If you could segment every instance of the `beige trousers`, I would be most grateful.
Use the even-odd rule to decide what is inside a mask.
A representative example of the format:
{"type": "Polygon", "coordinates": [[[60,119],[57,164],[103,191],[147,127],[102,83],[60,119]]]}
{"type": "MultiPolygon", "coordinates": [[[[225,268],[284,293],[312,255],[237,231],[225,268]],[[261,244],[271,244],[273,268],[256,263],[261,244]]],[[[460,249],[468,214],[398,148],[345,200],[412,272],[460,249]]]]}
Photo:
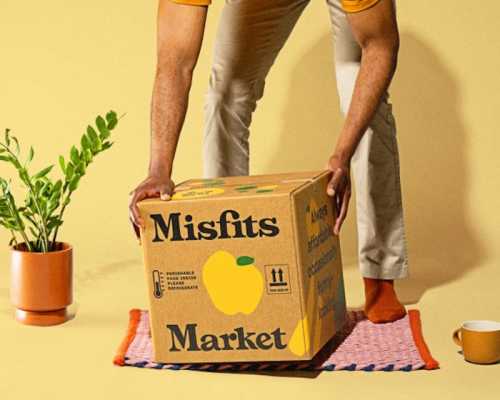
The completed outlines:
{"type": "MultiPolygon", "coordinates": [[[[204,154],[204,175],[208,178],[237,175],[247,175],[249,171],[249,127],[257,102],[263,95],[266,76],[309,0],[227,0],[220,19],[216,41],[214,57],[205,109],[204,154]]],[[[356,200],[359,262],[362,275],[369,278],[394,279],[407,277],[408,271],[399,172],[399,164],[395,124],[387,94],[385,95],[369,127],[361,140],[352,160],[353,178],[356,190],[356,200]]],[[[360,64],[361,53],[339,0],[327,0],[334,34],[336,75],[342,113],[347,113],[360,64]]]]}

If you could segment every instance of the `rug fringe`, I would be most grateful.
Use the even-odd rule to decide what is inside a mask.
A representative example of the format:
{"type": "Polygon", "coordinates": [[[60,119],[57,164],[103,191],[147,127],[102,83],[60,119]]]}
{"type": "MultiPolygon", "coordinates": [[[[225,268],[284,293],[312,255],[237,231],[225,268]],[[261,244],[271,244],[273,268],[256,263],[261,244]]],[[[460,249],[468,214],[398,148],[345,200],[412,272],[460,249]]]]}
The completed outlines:
{"type": "Polygon", "coordinates": [[[425,369],[428,370],[438,369],[439,365],[438,361],[433,358],[427,345],[424,339],[422,331],[422,326],[420,316],[420,312],[415,309],[408,311],[410,322],[410,326],[415,343],[420,355],[425,363],[425,369]]]}
{"type": "MultiPolygon", "coordinates": [[[[439,369],[439,363],[432,356],[423,336],[422,329],[422,325],[419,311],[415,309],[408,311],[408,317],[410,328],[415,345],[424,363],[423,368],[427,370],[439,369]]],[[[148,364],[148,361],[141,362],[133,364],[126,364],[126,355],[131,344],[135,338],[142,316],[146,311],[138,309],[133,309],[129,311],[129,322],[126,334],[119,347],[113,360],[114,364],[120,366],[131,365],[143,368],[148,364]]],[[[208,364],[198,365],[194,364],[182,365],[162,364],[152,363],[157,364],[151,368],[163,369],[166,368],[175,369],[218,370],[215,364],[208,364]]],[[[338,368],[334,365],[320,368],[324,370],[358,370],[355,363],[346,368],[338,368]]],[[[240,365],[236,370],[242,371],[249,370],[253,370],[252,365],[261,370],[262,366],[250,363],[240,365]]],[[[271,367],[276,370],[287,369],[292,366],[297,370],[297,365],[292,364],[278,365],[271,367]]],[[[411,364],[399,370],[409,371],[413,369],[411,364]]],[[[382,371],[393,371],[393,365],[389,365],[382,371]]],[[[375,370],[372,368],[361,368],[362,370],[369,371],[375,370]]]]}
{"type": "Polygon", "coordinates": [[[137,328],[139,324],[141,316],[141,309],[131,309],[129,312],[129,324],[126,333],[126,335],[122,341],[113,360],[114,365],[125,366],[125,356],[127,351],[135,336],[137,328]]]}

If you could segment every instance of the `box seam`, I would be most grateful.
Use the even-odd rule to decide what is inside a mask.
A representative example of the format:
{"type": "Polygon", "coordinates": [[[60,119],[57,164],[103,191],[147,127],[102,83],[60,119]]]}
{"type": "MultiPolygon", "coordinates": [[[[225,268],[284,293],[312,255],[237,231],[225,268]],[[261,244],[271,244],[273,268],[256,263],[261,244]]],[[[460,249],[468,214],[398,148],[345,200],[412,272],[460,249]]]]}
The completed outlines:
{"type": "MultiPolygon", "coordinates": [[[[298,271],[297,280],[299,288],[300,308],[300,312],[301,316],[300,323],[303,325],[305,304],[304,303],[302,280],[300,274],[302,273],[302,269],[298,268],[300,260],[300,252],[297,240],[298,231],[296,217],[296,208],[295,191],[290,192],[290,197],[292,201],[290,203],[292,219],[293,234],[292,235],[293,240],[296,266],[296,270],[298,271]]],[[[308,348],[307,355],[310,360],[311,356],[311,348],[306,345],[306,339],[303,326],[302,333],[302,337],[304,345],[304,348],[308,348]]],[[[310,329],[307,326],[306,329],[310,329]]]]}

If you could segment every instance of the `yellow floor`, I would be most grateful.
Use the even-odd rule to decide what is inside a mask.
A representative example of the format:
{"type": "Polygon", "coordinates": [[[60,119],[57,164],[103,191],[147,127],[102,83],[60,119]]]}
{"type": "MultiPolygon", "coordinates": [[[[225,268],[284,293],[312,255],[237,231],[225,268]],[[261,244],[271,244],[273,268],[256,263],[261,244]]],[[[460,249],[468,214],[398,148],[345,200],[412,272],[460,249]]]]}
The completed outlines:
{"type": "MultiPolygon", "coordinates": [[[[147,307],[141,261],[133,261],[102,266],[76,275],[76,318],[61,326],[49,328],[39,328],[22,326],[14,321],[8,297],[8,270],[4,267],[0,272],[0,400],[47,399],[176,399],[266,399],[270,398],[293,399],[297,398],[326,399],[460,399],[464,398],[499,399],[500,365],[478,366],[464,362],[450,338],[451,331],[464,319],[499,319],[498,280],[498,265],[481,265],[454,282],[443,282],[442,275],[437,269],[427,270],[424,264],[418,274],[399,288],[403,299],[421,310],[425,337],[433,354],[441,363],[441,370],[435,371],[376,373],[354,372],[324,372],[315,377],[310,376],[273,374],[243,374],[164,371],[146,370],[113,366],[111,362],[115,350],[122,337],[127,321],[127,311],[134,307],[147,307]]],[[[362,296],[360,279],[355,266],[347,266],[345,270],[348,299],[350,306],[361,306],[362,296]]]]}

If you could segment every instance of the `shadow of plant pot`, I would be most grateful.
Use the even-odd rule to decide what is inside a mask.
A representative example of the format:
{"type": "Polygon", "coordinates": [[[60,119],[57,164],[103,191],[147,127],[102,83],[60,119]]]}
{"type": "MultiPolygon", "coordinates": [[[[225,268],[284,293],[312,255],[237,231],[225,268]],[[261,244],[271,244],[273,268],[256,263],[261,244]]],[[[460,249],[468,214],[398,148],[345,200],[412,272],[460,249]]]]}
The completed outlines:
{"type": "Polygon", "coordinates": [[[34,252],[27,252],[24,242],[12,248],[11,253],[11,301],[16,308],[15,315],[16,320],[26,325],[47,326],[58,325],[68,320],[67,306],[71,305],[73,298],[72,290],[73,268],[73,255],[72,246],[66,243],[57,243],[58,250],[46,253],[34,252]]]}

